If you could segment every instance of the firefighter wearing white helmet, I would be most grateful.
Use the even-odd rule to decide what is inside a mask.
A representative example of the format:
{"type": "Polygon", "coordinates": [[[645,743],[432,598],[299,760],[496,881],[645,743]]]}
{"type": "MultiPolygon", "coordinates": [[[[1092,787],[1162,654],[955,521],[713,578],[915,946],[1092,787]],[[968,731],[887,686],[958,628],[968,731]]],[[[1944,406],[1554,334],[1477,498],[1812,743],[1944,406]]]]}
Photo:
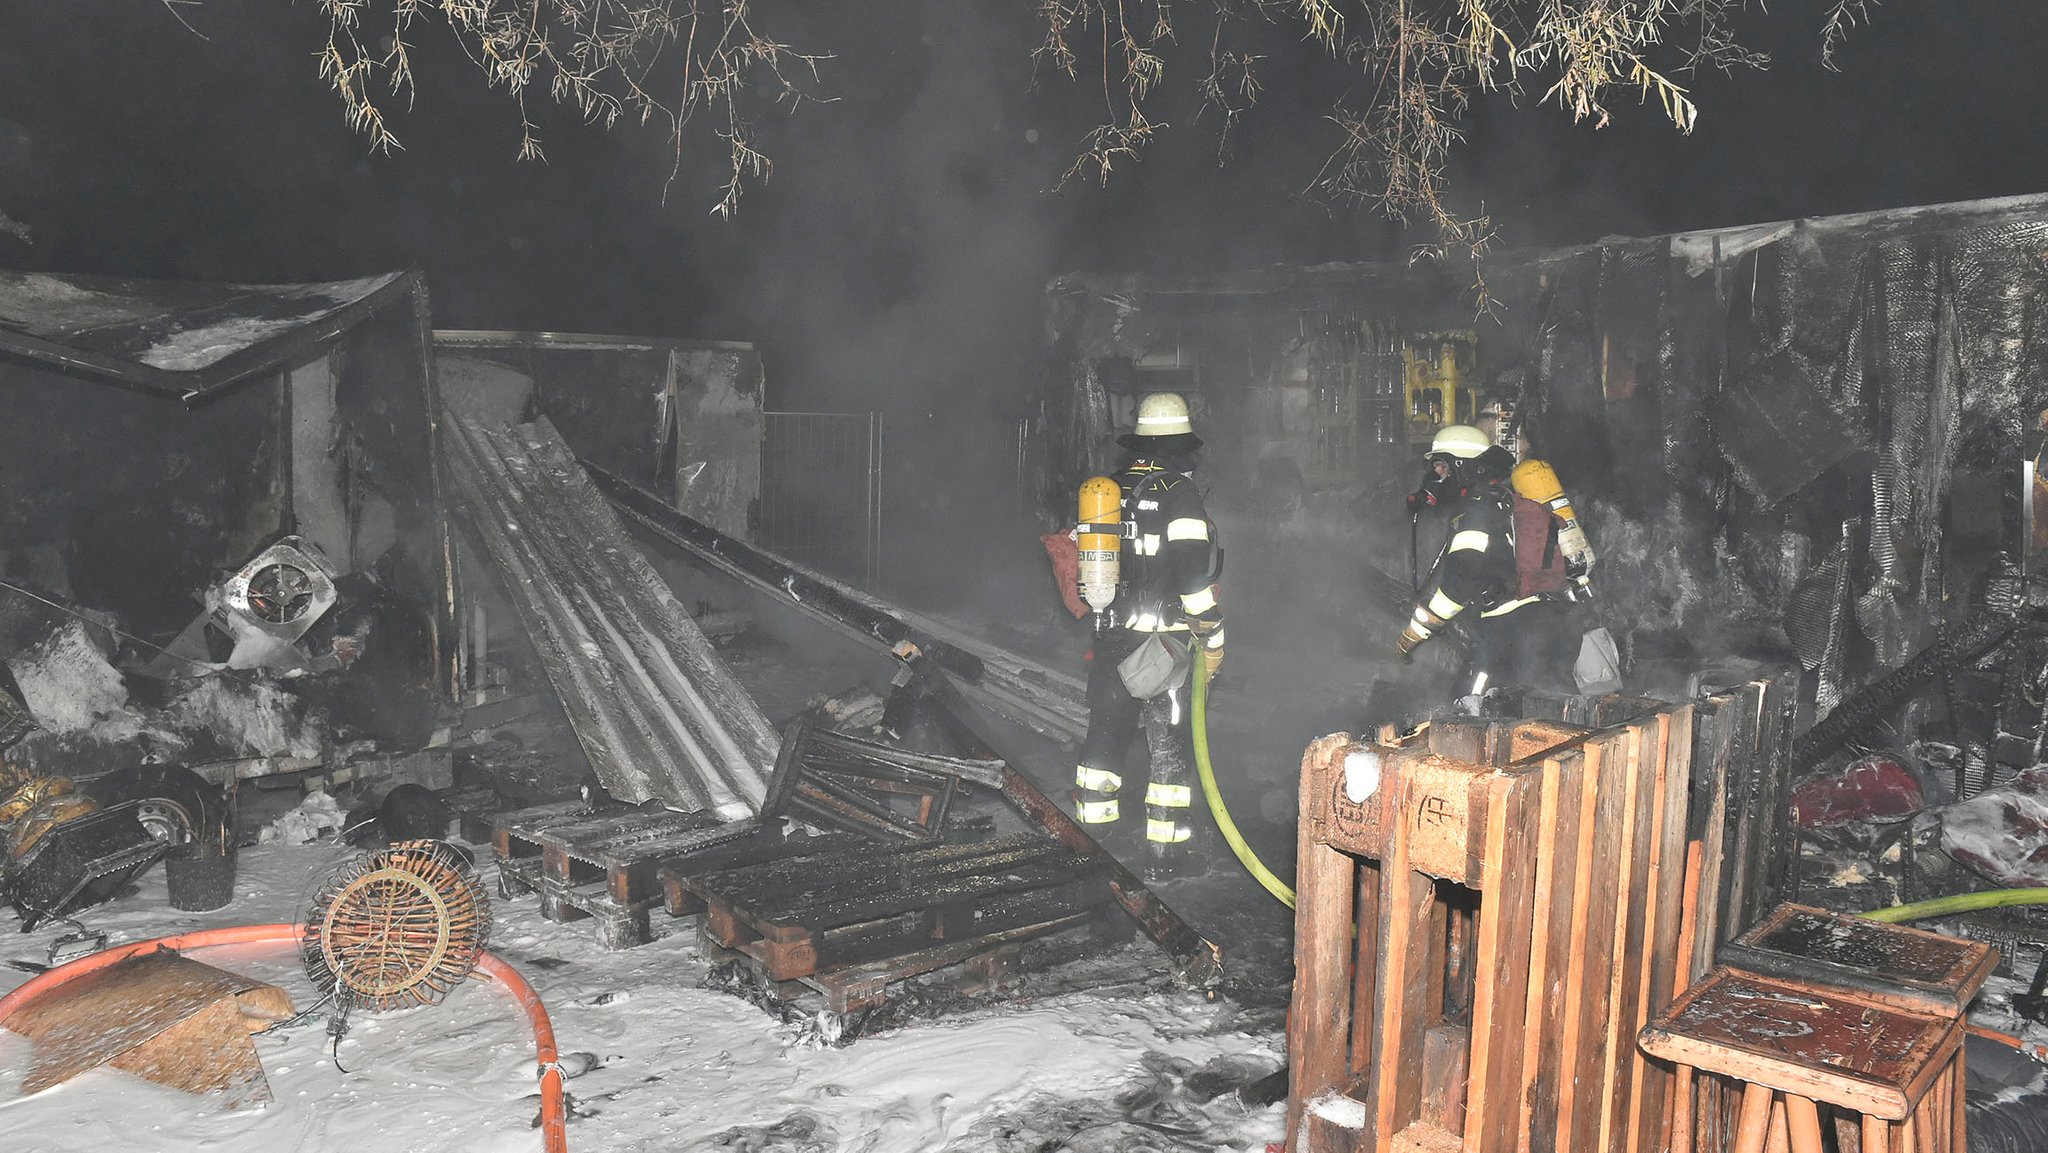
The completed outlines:
{"type": "MultiPolygon", "coordinates": [[[[1536,473],[1554,482],[1554,474],[1540,462],[1518,462],[1476,428],[1448,425],[1431,448],[1457,462],[1453,468],[1460,487],[1444,550],[1418,592],[1418,601],[1396,644],[1404,658],[1463,614],[1477,618],[1472,624],[1475,642],[1473,695],[1507,685],[1570,688],[1558,674],[1570,661],[1560,646],[1576,635],[1567,613],[1566,562],[1551,523],[1555,510],[1517,490],[1532,486],[1536,473]]],[[[1556,495],[1568,515],[1570,509],[1559,488],[1556,495]]]]}
{"type": "Polygon", "coordinates": [[[1121,490],[1121,545],[1115,597],[1099,615],[1088,679],[1089,725],[1076,762],[1076,817],[1100,837],[1109,834],[1123,819],[1125,752],[1141,725],[1147,733],[1148,765],[1143,828],[1151,880],[1174,873],[1188,863],[1192,849],[1193,766],[1191,720],[1191,675],[1213,676],[1223,660],[1225,638],[1218,583],[1220,550],[1214,524],[1191,477],[1193,452],[1202,445],[1192,428],[1186,399],[1177,393],[1152,393],[1141,398],[1133,430],[1117,442],[1133,453],[1130,462],[1111,478],[1121,490]],[[1149,640],[1161,635],[1182,645],[1190,635],[1201,642],[1200,664],[1142,699],[1135,694],[1123,664],[1149,640]]]}
{"type": "Polygon", "coordinates": [[[1483,430],[1471,425],[1452,424],[1438,430],[1426,455],[1427,469],[1420,487],[1406,498],[1410,513],[1448,509],[1460,492],[1461,486],[1458,471],[1460,462],[1474,460],[1494,444],[1483,430]]]}

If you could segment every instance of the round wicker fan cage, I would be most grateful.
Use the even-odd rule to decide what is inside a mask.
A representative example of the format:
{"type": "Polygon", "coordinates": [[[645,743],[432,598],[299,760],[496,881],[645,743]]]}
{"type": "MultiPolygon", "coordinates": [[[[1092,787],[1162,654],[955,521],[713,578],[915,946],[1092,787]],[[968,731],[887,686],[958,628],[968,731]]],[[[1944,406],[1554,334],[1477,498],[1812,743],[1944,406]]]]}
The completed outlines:
{"type": "Polygon", "coordinates": [[[466,855],[442,840],[400,842],[385,850],[350,860],[331,872],[316,889],[301,931],[301,956],[310,979],[351,1006],[380,1011],[438,1003],[473,970],[488,937],[491,921],[488,896],[466,855]]]}

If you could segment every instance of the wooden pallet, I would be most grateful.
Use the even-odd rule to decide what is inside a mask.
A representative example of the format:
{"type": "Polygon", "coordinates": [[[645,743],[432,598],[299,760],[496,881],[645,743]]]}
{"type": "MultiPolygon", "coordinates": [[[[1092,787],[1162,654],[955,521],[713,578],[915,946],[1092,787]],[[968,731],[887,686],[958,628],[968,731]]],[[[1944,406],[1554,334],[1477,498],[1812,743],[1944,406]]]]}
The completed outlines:
{"type": "Polygon", "coordinates": [[[838,1014],[858,1013],[887,1003],[902,982],[935,973],[943,974],[948,987],[963,995],[999,993],[1008,988],[1016,976],[1083,956],[1100,947],[1097,930],[1103,915],[1098,911],[1072,914],[1036,924],[1020,926],[964,940],[940,942],[921,949],[865,961],[830,965],[789,981],[774,978],[772,966],[753,953],[721,945],[709,928],[700,928],[700,946],[711,961],[737,963],[746,969],[757,985],[780,999],[838,1014]]]}
{"type": "Polygon", "coordinates": [[[751,867],[679,878],[680,885],[706,904],[704,929],[714,943],[759,959],[769,980],[786,981],[816,974],[819,970],[880,960],[1092,910],[1110,898],[1100,862],[1032,833],[975,844],[927,846],[873,846],[845,852],[804,855],[751,867]]]}
{"type": "Polygon", "coordinates": [[[494,823],[493,842],[500,864],[501,891],[507,895],[523,890],[539,895],[543,917],[556,923],[595,918],[599,940],[609,948],[631,947],[652,939],[648,911],[665,900],[658,872],[663,863],[713,852],[734,860],[732,853],[781,843],[780,823],[723,822],[708,814],[639,809],[614,802],[595,804],[579,800],[554,803],[499,814],[494,823]]]}
{"type": "Polygon", "coordinates": [[[903,749],[819,728],[813,714],[804,714],[788,725],[762,811],[789,816],[821,828],[861,834],[880,840],[934,841],[940,839],[960,781],[959,770],[987,769],[980,763],[903,749]]]}
{"type": "Polygon", "coordinates": [[[1767,876],[1747,874],[1738,894],[1723,891],[1734,856],[1771,868],[1771,850],[1753,828],[1777,819],[1770,809],[1736,819],[1728,778],[1775,747],[1762,729],[1764,684],[1742,692],[1657,712],[1594,733],[1556,722],[1434,723],[1389,745],[1333,735],[1311,745],[1303,761],[1297,888],[1297,972],[1290,1032],[1290,1150],[1461,1148],[1468,1153],[1660,1150],[1673,1124],[1676,1067],[1642,1056],[1636,1032],[1708,966],[1713,949],[1755,896],[1774,887],[1767,876]],[[1357,1103],[1347,1110],[1307,1106],[1332,1095],[1357,1103]],[[1363,1130],[1328,1119],[1357,1114],[1363,1106],[1363,1130]]]}
{"type": "Polygon", "coordinates": [[[500,896],[509,899],[523,891],[539,896],[542,918],[555,923],[568,923],[590,919],[598,943],[609,949],[624,949],[644,944],[654,938],[649,913],[653,901],[626,905],[616,900],[603,880],[571,886],[558,885],[544,876],[538,856],[499,860],[500,896]]]}

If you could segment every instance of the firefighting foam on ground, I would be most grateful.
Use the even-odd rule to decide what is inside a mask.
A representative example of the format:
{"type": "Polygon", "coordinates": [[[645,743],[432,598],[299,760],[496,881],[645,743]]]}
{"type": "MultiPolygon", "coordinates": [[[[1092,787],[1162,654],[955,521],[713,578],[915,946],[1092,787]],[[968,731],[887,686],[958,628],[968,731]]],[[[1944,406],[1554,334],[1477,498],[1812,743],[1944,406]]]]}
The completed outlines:
{"type": "Polygon", "coordinates": [[[2048,1149],[2048,538],[2039,463],[2048,435],[2048,173],[2009,77],[2030,75],[2048,17],[2006,0],[1960,16],[1831,3],[1784,15],[1733,4],[1301,4],[788,7],[768,0],[447,0],[279,6],[85,1],[0,18],[0,976],[0,1145],[40,1150],[1338,1151],[1948,1153],[2048,1149]]]}

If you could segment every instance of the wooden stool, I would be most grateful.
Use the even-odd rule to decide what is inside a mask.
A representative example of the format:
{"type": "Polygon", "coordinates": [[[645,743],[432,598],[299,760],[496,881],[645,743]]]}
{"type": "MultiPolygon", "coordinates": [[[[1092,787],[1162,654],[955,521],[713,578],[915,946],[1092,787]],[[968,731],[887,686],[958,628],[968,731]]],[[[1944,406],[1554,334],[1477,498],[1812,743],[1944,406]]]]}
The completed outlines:
{"type": "Polygon", "coordinates": [[[1642,1032],[1641,1045],[1648,1055],[1745,1083],[1733,1153],[1820,1153],[1820,1103],[1856,1114],[1861,1153],[1965,1153],[1963,1034],[1959,1010],[1887,1004],[1861,993],[1722,966],[1693,987],[1642,1032]]]}

